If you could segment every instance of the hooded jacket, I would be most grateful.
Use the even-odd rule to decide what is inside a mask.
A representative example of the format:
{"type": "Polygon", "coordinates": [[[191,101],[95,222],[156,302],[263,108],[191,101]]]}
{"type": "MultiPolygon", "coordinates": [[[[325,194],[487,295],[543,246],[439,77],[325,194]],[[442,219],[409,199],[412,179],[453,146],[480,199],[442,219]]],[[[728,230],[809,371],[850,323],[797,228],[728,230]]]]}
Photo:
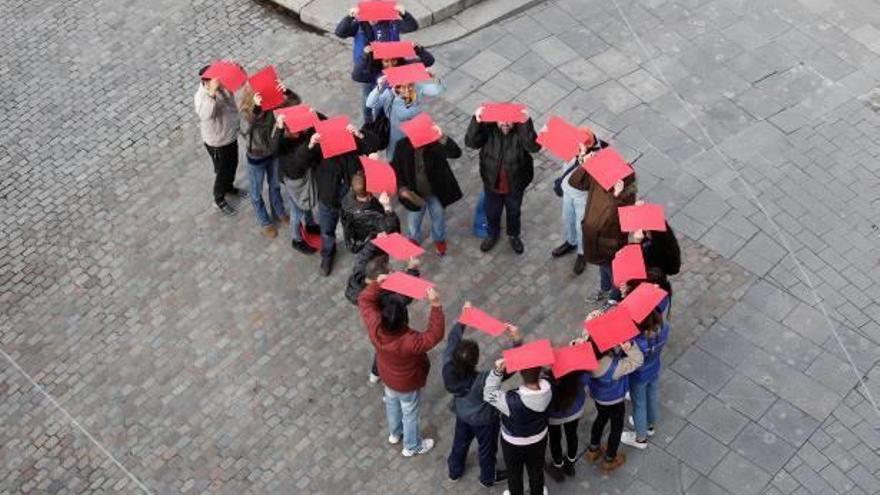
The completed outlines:
{"type": "Polygon", "coordinates": [[[585,258],[587,262],[598,265],[610,263],[617,251],[627,243],[627,234],[621,232],[617,207],[635,204],[637,191],[635,175],[631,175],[624,179],[624,189],[618,197],[614,197],[612,190],[607,191],[581,167],[573,172],[569,180],[569,184],[576,189],[588,191],[587,202],[584,217],[582,221],[582,232],[585,258]]]}
{"type": "MultiPolygon", "coordinates": [[[[463,195],[458,182],[448,163],[449,158],[456,159],[462,156],[462,150],[451,137],[445,136],[445,142],[436,141],[421,148],[425,168],[425,172],[433,194],[440,202],[444,208],[461,199],[463,195]]],[[[398,143],[391,163],[395,171],[399,188],[406,188],[415,193],[416,190],[415,154],[419,151],[413,148],[412,144],[408,138],[403,138],[398,143]]],[[[417,211],[421,209],[401,196],[400,201],[408,211],[417,211]]]]}
{"type": "MultiPolygon", "coordinates": [[[[584,412],[587,396],[586,389],[589,385],[590,379],[589,375],[585,372],[580,372],[579,382],[575,398],[571,405],[566,409],[560,409],[556,407],[555,401],[551,401],[549,409],[549,424],[554,425],[561,425],[582,417],[584,412]]],[[[558,399],[557,388],[558,381],[551,379],[551,383],[554,399],[558,399]]]]}
{"type": "MultiPolygon", "coordinates": [[[[352,79],[358,82],[367,83],[374,83],[383,72],[382,62],[375,60],[372,52],[364,54],[359,61],[355,60],[355,65],[352,74],[352,79]]],[[[418,45],[414,47],[417,59],[403,59],[400,65],[404,65],[414,63],[421,63],[427,67],[431,67],[435,62],[435,57],[425,48],[418,45]]]]}
{"type": "Polygon", "coordinates": [[[310,150],[307,145],[299,147],[295,153],[296,160],[315,171],[314,175],[317,190],[318,202],[334,209],[340,208],[342,199],[349,191],[352,176],[360,170],[361,166],[358,155],[367,155],[378,150],[378,140],[374,134],[368,130],[360,129],[364,137],[361,139],[355,138],[357,149],[351,152],[324,159],[319,144],[310,150]]]}
{"type": "Polygon", "coordinates": [[[495,123],[480,123],[472,116],[465,138],[465,143],[467,147],[480,150],[480,174],[485,190],[490,191],[495,190],[501,168],[506,170],[511,191],[522,192],[530,184],[534,177],[534,166],[531,154],[539,151],[541,147],[536,141],[537,137],[531,117],[524,123],[516,123],[506,136],[495,123]]]}
{"type": "Polygon", "coordinates": [[[493,369],[488,375],[484,387],[484,400],[497,409],[501,414],[501,435],[504,440],[513,445],[529,445],[539,442],[546,436],[549,416],[548,407],[552,398],[551,384],[545,379],[539,379],[539,390],[532,390],[523,385],[515,389],[505,392],[500,388],[504,375],[493,369]]]}
{"type": "Polygon", "coordinates": [[[375,77],[365,76],[356,69],[363,64],[364,48],[374,41],[388,42],[400,40],[400,34],[416,31],[419,27],[417,20],[407,11],[401,17],[400,21],[383,21],[372,24],[368,22],[359,22],[356,17],[347,15],[339,22],[335,30],[336,36],[343,39],[353,37],[353,66],[352,79],[357,82],[364,83],[375,83],[375,77]]]}
{"type": "Polygon", "coordinates": [[[219,147],[228,145],[236,141],[239,132],[240,124],[239,114],[234,95],[222,88],[218,89],[217,93],[213,98],[209,95],[205,84],[200,84],[198,89],[194,96],[194,103],[196,112],[199,118],[201,135],[205,144],[212,147],[219,147]]]}
{"type": "Polygon", "coordinates": [[[627,353],[612,351],[600,359],[598,368],[590,372],[591,378],[589,384],[590,392],[595,402],[604,405],[611,405],[623,401],[628,388],[627,376],[643,365],[643,355],[638,345],[632,345],[627,353]]]}

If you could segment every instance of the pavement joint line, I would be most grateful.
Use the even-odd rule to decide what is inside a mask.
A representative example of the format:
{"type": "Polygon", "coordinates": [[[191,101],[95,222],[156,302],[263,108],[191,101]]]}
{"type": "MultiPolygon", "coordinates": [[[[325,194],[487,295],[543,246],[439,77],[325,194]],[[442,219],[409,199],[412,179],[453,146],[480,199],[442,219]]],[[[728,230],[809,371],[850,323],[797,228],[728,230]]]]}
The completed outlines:
{"type": "Polygon", "coordinates": [[[133,482],[147,495],[155,495],[150,490],[113,455],[92,435],[64,408],[28,373],[0,346],[0,354],[37,390],[59,411],[67,418],[69,422],[82,432],[86,437],[90,441],[133,482]]]}
{"type": "MultiPolygon", "coordinates": [[[[736,178],[743,186],[746,193],[755,205],[764,215],[769,223],[776,232],[778,239],[784,247],[806,283],[815,300],[816,305],[822,313],[832,334],[846,357],[856,376],[865,396],[871,404],[876,415],[880,420],[880,408],[872,395],[847,348],[843,343],[838,331],[816,289],[812,279],[804,268],[778,224],[768,212],[750,185],[733,165],[728,157],[721,151],[716,142],[709,134],[704,126],[691,110],[689,105],[680,93],[671,85],[663,72],[649,54],[641,38],[632,26],[629,19],[621,8],[617,0],[611,0],[620,16],[642,51],[666,86],[684,108],[700,131],[710,144],[712,149],[720,156],[725,164],[734,174],[736,178]]],[[[874,428],[880,429],[880,426],[874,428]]]]}

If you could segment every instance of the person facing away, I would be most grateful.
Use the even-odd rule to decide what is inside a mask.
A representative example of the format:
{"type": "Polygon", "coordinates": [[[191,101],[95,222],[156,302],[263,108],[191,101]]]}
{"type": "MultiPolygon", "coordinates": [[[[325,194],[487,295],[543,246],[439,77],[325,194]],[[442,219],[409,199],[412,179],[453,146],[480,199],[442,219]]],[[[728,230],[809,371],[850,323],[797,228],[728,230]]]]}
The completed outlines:
{"type": "Polygon", "coordinates": [[[501,388],[501,383],[505,375],[505,363],[503,359],[498,359],[494,369],[487,377],[484,387],[484,400],[501,412],[501,442],[502,454],[507,468],[508,488],[503,495],[524,495],[524,484],[523,470],[528,471],[530,494],[546,493],[543,468],[547,439],[549,413],[548,409],[552,398],[551,386],[548,381],[541,377],[541,367],[525,369],[519,372],[523,382],[518,388],[504,392],[501,388]]]}
{"type": "Polygon", "coordinates": [[[433,448],[434,439],[420,437],[419,418],[421,392],[425,385],[430,366],[427,353],[443,339],[445,322],[440,297],[432,287],[427,290],[430,309],[427,326],[424,332],[415,331],[409,327],[407,300],[399,294],[389,294],[383,297],[380,284],[386,275],[380,275],[375,279],[367,279],[367,286],[358,297],[358,308],[375,350],[379,375],[384,385],[384,399],[389,430],[388,443],[397,444],[403,439],[402,456],[407,457],[426,453],[433,448]]]}
{"type": "Polygon", "coordinates": [[[530,117],[523,123],[512,123],[506,122],[494,123],[482,122],[481,117],[483,106],[476,110],[467,130],[465,141],[467,147],[480,150],[479,169],[485,195],[485,207],[488,224],[488,236],[482,241],[480,248],[482,252],[487,252],[495,246],[500,235],[500,226],[502,210],[506,212],[506,230],[513,251],[521,255],[525,249],[521,240],[521,206],[525,190],[534,178],[534,169],[532,153],[538,152],[540,148],[532,121],[530,117]]]}
{"type": "Polygon", "coordinates": [[[233,186],[238,164],[238,136],[240,124],[237,104],[234,95],[222,86],[218,78],[210,79],[203,77],[209,66],[204,66],[199,70],[200,84],[194,96],[195,110],[199,118],[200,133],[206,149],[213,163],[215,177],[213,187],[213,195],[215,206],[226,216],[236,215],[236,210],[226,201],[226,195],[246,197],[247,193],[233,186]]]}
{"type": "Polygon", "coordinates": [[[435,130],[441,135],[439,140],[418,148],[414,147],[408,137],[399,141],[391,162],[396,174],[401,204],[409,211],[407,236],[418,245],[422,242],[421,226],[426,210],[431,218],[431,233],[437,255],[445,255],[447,247],[445,208],[461,199],[463,194],[456,178],[447,160],[462,156],[462,150],[454,140],[446,135],[439,127],[435,126],[435,130]]]}
{"type": "Polygon", "coordinates": [[[585,409],[586,399],[586,388],[589,383],[589,375],[581,371],[575,371],[558,378],[551,373],[550,380],[553,396],[549,409],[548,443],[552,461],[547,470],[551,477],[558,482],[564,482],[566,476],[571,477],[575,475],[575,464],[578,454],[578,426],[585,409]],[[566,452],[563,458],[562,438],[564,433],[566,443],[566,452]]]}
{"type": "MultiPolygon", "coordinates": [[[[466,457],[471,443],[476,437],[478,445],[478,453],[480,470],[479,481],[483,487],[489,487],[506,479],[506,471],[496,469],[496,460],[500,423],[498,410],[483,399],[484,386],[490,370],[477,371],[480,353],[479,346],[475,340],[462,338],[467,326],[457,322],[450,331],[444,351],[442,375],[446,390],[453,395],[452,410],[456,417],[452,449],[447,459],[449,481],[457,482],[464,474],[466,457]]],[[[521,345],[522,340],[517,328],[508,324],[506,330],[512,341],[512,348],[521,345]]],[[[466,301],[464,308],[469,308],[472,304],[466,301]]],[[[509,373],[503,379],[509,378],[509,373]]]]}
{"type": "Polygon", "coordinates": [[[419,26],[417,20],[401,5],[396,5],[397,10],[400,14],[400,19],[392,21],[368,22],[357,21],[358,7],[350,9],[348,15],[342,18],[335,29],[336,36],[342,39],[353,38],[353,45],[352,49],[353,63],[352,79],[361,85],[362,90],[363,114],[363,124],[372,122],[372,110],[366,106],[366,97],[375,86],[377,74],[368,70],[364,72],[365,62],[364,64],[365,49],[374,41],[387,42],[400,40],[400,34],[416,31],[419,26]]]}
{"type": "Polygon", "coordinates": [[[366,101],[366,105],[373,110],[375,116],[381,111],[388,118],[390,127],[389,141],[385,156],[390,159],[394,156],[395,149],[398,142],[406,136],[401,129],[401,124],[414,118],[422,112],[421,104],[425,96],[437,96],[443,91],[442,86],[435,80],[414,84],[407,84],[390,87],[386,76],[382,75],[378,79],[375,87],[369,94],[366,101]]]}

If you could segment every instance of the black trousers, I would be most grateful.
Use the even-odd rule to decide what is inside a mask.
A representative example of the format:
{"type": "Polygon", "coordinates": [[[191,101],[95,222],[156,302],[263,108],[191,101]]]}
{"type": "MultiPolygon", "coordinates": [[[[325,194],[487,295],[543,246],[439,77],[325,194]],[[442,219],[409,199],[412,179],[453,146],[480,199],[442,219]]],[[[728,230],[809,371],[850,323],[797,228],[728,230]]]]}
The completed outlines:
{"type": "Polygon", "coordinates": [[[521,226],[521,206],[523,199],[524,191],[516,192],[512,191],[506,194],[500,194],[490,190],[485,190],[485,208],[488,226],[488,233],[490,238],[496,238],[500,236],[500,226],[502,210],[506,211],[506,231],[507,235],[516,237],[520,236],[521,226]]]}
{"type": "Polygon", "coordinates": [[[510,444],[502,436],[501,440],[502,454],[507,468],[508,480],[508,489],[511,495],[524,495],[523,474],[523,469],[528,470],[530,493],[539,495],[543,493],[544,481],[544,475],[543,466],[547,441],[546,436],[538,442],[533,444],[522,446],[510,444]]]}
{"type": "Polygon", "coordinates": [[[557,466],[563,463],[562,440],[562,436],[564,431],[567,447],[567,457],[573,460],[577,458],[578,440],[577,428],[579,423],[579,418],[560,425],[549,425],[548,436],[549,434],[549,446],[552,460],[557,466]]]}
{"type": "Polygon", "coordinates": [[[610,421],[611,427],[605,455],[606,459],[612,459],[616,457],[619,446],[624,424],[625,410],[625,402],[622,400],[614,405],[603,405],[595,402],[597,410],[597,416],[592,425],[591,434],[590,446],[598,446],[600,444],[606,424],[610,421]]]}
{"type": "Polygon", "coordinates": [[[212,160],[214,168],[215,178],[213,189],[213,194],[215,203],[219,204],[225,200],[225,194],[234,192],[235,189],[233,185],[237,169],[239,153],[237,140],[225,146],[215,147],[205,144],[205,146],[212,160]]]}

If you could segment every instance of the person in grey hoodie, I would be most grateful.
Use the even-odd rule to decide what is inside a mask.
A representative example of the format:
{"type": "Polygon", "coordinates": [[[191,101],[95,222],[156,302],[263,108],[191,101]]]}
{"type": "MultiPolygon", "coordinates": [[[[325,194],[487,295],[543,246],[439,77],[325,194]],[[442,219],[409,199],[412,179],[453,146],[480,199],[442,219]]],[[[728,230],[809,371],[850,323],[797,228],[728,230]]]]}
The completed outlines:
{"type": "Polygon", "coordinates": [[[239,114],[234,95],[220,85],[219,79],[207,79],[203,77],[209,66],[205,66],[199,71],[200,85],[194,96],[195,109],[199,119],[202,139],[213,164],[215,176],[213,191],[215,205],[224,214],[230,216],[236,214],[236,210],[229,205],[224,197],[228,194],[247,197],[245,192],[234,187],[234,181],[238,164],[238,150],[239,114]]]}
{"type": "Polygon", "coordinates": [[[519,370],[524,383],[517,388],[505,392],[500,387],[506,371],[504,360],[500,358],[496,363],[494,370],[487,376],[483,391],[484,400],[501,412],[501,447],[508,473],[508,490],[504,490],[504,495],[523,495],[523,469],[528,470],[530,493],[535,495],[547,492],[544,482],[544,473],[543,468],[547,439],[549,413],[548,408],[552,398],[551,384],[541,377],[542,367],[519,370]]]}
{"type": "MultiPolygon", "coordinates": [[[[457,322],[448,335],[446,347],[444,351],[442,374],[446,390],[453,394],[452,409],[456,416],[454,435],[452,448],[447,460],[449,480],[454,482],[459,480],[464,473],[466,456],[472,441],[476,437],[479,448],[480,482],[486,488],[506,479],[506,472],[495,470],[499,428],[500,424],[498,410],[483,400],[484,385],[491,370],[477,371],[476,367],[479,360],[479,347],[475,340],[462,338],[466,325],[457,322]]],[[[512,339],[513,347],[519,346],[522,340],[516,327],[508,324],[507,331],[512,339]]],[[[464,308],[469,308],[472,304],[466,301],[464,308]]],[[[506,374],[503,379],[510,378],[506,374]]]]}

